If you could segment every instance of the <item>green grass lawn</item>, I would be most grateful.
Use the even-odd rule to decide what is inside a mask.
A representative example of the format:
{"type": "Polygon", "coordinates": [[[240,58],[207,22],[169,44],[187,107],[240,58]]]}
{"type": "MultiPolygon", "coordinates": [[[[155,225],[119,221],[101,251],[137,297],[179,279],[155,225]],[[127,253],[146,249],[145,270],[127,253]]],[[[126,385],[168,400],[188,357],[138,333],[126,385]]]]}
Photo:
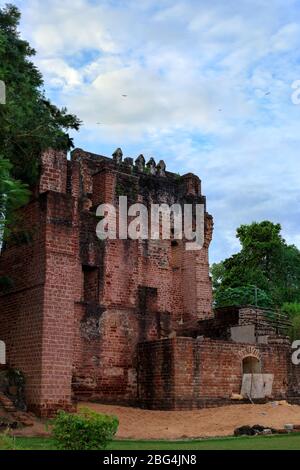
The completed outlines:
{"type": "MultiPolygon", "coordinates": [[[[295,434],[276,436],[263,436],[251,437],[207,439],[203,440],[185,441],[135,441],[131,440],[113,441],[107,450],[300,450],[300,433],[295,434]]],[[[49,438],[27,438],[16,438],[16,448],[22,450],[56,450],[54,441],[49,438]]]]}

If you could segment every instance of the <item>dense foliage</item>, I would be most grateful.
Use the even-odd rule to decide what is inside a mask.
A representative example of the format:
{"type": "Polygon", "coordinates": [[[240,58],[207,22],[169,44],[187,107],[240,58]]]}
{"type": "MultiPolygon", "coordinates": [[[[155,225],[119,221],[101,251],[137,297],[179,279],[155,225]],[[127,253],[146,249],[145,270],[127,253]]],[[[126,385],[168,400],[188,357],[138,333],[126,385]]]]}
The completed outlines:
{"type": "Polygon", "coordinates": [[[64,450],[98,450],[105,449],[110,441],[112,440],[118,428],[118,420],[116,417],[99,414],[88,409],[81,409],[78,414],[70,414],[63,411],[59,412],[54,422],[52,433],[58,448],[64,450]]]}
{"type": "Polygon", "coordinates": [[[299,340],[300,338],[300,303],[295,302],[293,303],[285,303],[282,307],[282,312],[287,314],[289,317],[291,321],[292,325],[289,334],[292,340],[299,340]]]}
{"type": "Polygon", "coordinates": [[[241,251],[220,263],[213,265],[211,269],[216,306],[229,305],[229,298],[233,299],[235,305],[242,305],[248,297],[251,304],[255,305],[255,287],[257,287],[258,306],[280,306],[286,302],[300,302],[300,251],[296,246],[287,244],[281,235],[281,226],[268,221],[264,221],[260,223],[255,222],[249,225],[243,225],[237,229],[237,236],[241,244],[241,251]]]}
{"type": "Polygon", "coordinates": [[[67,132],[70,129],[79,129],[80,122],[76,116],[68,114],[66,109],[58,109],[46,98],[43,89],[43,77],[31,60],[35,53],[28,43],[20,38],[18,31],[20,16],[19,10],[14,5],[8,5],[0,11],[0,78],[6,85],[6,104],[0,106],[0,153],[13,164],[12,176],[33,185],[38,175],[39,163],[38,158],[42,150],[51,147],[68,150],[73,144],[67,132]]]}
{"type": "Polygon", "coordinates": [[[259,289],[252,285],[248,285],[248,286],[232,288],[218,289],[215,293],[215,303],[217,307],[221,307],[238,305],[239,306],[252,305],[256,305],[264,308],[268,308],[273,307],[272,300],[263,290],[259,289]]]}
{"type": "MultiPolygon", "coordinates": [[[[18,30],[20,15],[18,8],[12,5],[8,5],[0,10],[0,80],[5,83],[6,93],[6,104],[0,104],[0,239],[3,238],[3,226],[16,231],[16,222],[13,211],[25,203],[29,195],[25,183],[31,188],[35,184],[39,174],[39,156],[44,149],[51,147],[62,150],[68,150],[74,145],[68,133],[70,129],[79,130],[80,122],[76,116],[67,113],[65,108],[59,109],[50,102],[46,97],[43,90],[43,77],[32,61],[35,52],[26,41],[21,39],[18,30]]],[[[6,231],[6,235],[10,235],[10,231],[6,231]]]]}
{"type": "Polygon", "coordinates": [[[0,239],[4,238],[4,229],[6,236],[11,235],[11,232],[18,228],[18,219],[17,214],[15,211],[19,206],[26,203],[30,193],[26,185],[19,181],[14,179],[11,175],[12,165],[9,161],[0,156],[0,239]]]}

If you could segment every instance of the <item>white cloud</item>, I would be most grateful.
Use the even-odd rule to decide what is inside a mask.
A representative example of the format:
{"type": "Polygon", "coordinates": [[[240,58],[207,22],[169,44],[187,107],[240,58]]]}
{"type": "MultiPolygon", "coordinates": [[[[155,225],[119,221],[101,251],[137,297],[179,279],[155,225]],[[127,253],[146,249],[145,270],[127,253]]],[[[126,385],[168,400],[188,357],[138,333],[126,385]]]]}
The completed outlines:
{"type": "Polygon", "coordinates": [[[81,50],[92,48],[107,52],[113,52],[116,48],[112,35],[108,30],[104,21],[107,11],[105,7],[100,5],[90,4],[84,0],[65,0],[62,2],[59,0],[53,0],[42,2],[38,0],[32,0],[23,4],[25,12],[24,20],[25,30],[28,28],[28,32],[33,42],[37,47],[40,55],[47,57],[59,57],[70,56],[81,50]]]}
{"type": "Polygon", "coordinates": [[[59,89],[66,91],[73,88],[82,86],[82,76],[80,72],[74,68],[69,66],[63,59],[57,58],[51,58],[47,59],[43,59],[39,61],[39,64],[43,70],[46,70],[48,86],[52,86],[59,89]]]}
{"type": "Polygon", "coordinates": [[[299,243],[300,231],[299,195],[299,124],[300,107],[291,103],[291,83],[300,78],[300,59],[298,49],[300,36],[299,7],[295,0],[249,0],[235,1],[157,0],[127,1],[49,0],[42,2],[35,0],[19,1],[23,11],[22,32],[38,51],[36,60],[45,77],[48,92],[84,120],[85,126],[76,138],[77,145],[99,152],[122,145],[128,155],[142,152],[166,159],[169,168],[178,172],[195,171],[203,180],[204,191],[208,194],[208,207],[215,217],[215,237],[212,248],[212,259],[222,258],[238,248],[234,235],[238,224],[269,218],[284,225],[286,239],[299,243]]]}
{"type": "Polygon", "coordinates": [[[300,38],[300,24],[294,23],[294,22],[285,25],[281,28],[279,30],[276,34],[272,36],[271,41],[273,49],[279,51],[285,51],[294,48],[298,47],[300,38]]]}

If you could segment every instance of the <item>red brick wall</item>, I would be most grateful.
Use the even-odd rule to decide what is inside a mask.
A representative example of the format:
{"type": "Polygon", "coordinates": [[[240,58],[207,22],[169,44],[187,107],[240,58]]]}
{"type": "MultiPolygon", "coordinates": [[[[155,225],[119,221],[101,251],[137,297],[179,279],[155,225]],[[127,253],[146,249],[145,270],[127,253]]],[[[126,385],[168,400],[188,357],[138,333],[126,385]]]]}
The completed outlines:
{"type": "Polygon", "coordinates": [[[140,343],[138,348],[138,399],[140,406],[152,409],[173,409],[175,406],[176,393],[175,395],[175,381],[174,368],[178,366],[174,362],[174,340],[165,339],[158,341],[140,343]]]}
{"type": "Polygon", "coordinates": [[[45,280],[45,214],[42,210],[45,206],[45,197],[37,201],[33,201],[24,209],[23,214],[24,227],[28,229],[33,243],[20,243],[8,246],[1,256],[0,271],[0,276],[8,276],[13,282],[13,286],[5,292],[0,295],[0,339],[6,342],[7,362],[10,366],[21,369],[26,374],[26,398],[28,403],[33,406],[37,406],[41,400],[42,343],[44,286],[45,280]]]}
{"type": "Polygon", "coordinates": [[[50,192],[47,198],[46,256],[46,278],[44,296],[43,343],[42,368],[42,413],[49,414],[48,410],[53,410],[59,407],[69,407],[71,403],[71,389],[73,354],[74,318],[74,303],[82,298],[83,292],[83,285],[82,272],[79,260],[78,226],[76,226],[76,217],[74,217],[74,201],[71,195],[63,195],[50,192]]]}
{"type": "Polygon", "coordinates": [[[250,355],[254,355],[260,358],[262,366],[262,372],[268,374],[274,374],[273,399],[282,399],[287,397],[288,385],[288,361],[289,347],[285,345],[253,345],[205,339],[179,338],[139,344],[138,369],[139,399],[141,404],[153,408],[164,408],[187,409],[210,405],[229,403],[232,393],[240,393],[242,382],[242,359],[250,355]]]}
{"type": "Polygon", "coordinates": [[[42,154],[41,159],[41,175],[39,185],[39,192],[42,193],[46,191],[54,191],[62,193],[66,193],[67,181],[67,160],[66,153],[62,151],[60,152],[50,149],[42,154]]]}
{"type": "Polygon", "coordinates": [[[47,192],[40,197],[38,201],[32,201],[23,211],[24,220],[32,236],[32,241],[8,247],[1,256],[1,274],[10,277],[14,283],[13,288],[0,296],[1,317],[0,328],[0,336],[7,344],[7,360],[10,365],[21,369],[26,375],[26,396],[29,407],[42,415],[48,415],[60,407],[67,408],[71,406],[71,385],[73,354],[74,314],[74,301],[80,300],[82,293],[82,283],[80,266],[78,262],[79,252],[77,230],[74,229],[74,201],[70,195],[64,195],[54,192],[47,192]]]}
{"type": "Polygon", "coordinates": [[[300,364],[296,365],[292,363],[292,359],[290,356],[289,382],[289,397],[294,400],[297,400],[297,403],[300,403],[300,364]]]}
{"type": "Polygon", "coordinates": [[[176,247],[170,240],[152,241],[111,240],[100,243],[95,234],[97,220],[93,212],[101,202],[114,203],[124,190],[130,202],[151,202],[171,204],[188,196],[190,202],[199,202],[201,197],[200,179],[193,175],[187,175],[180,181],[173,177],[162,178],[143,175],[132,175],[128,168],[115,166],[111,160],[76,150],[68,162],[65,153],[49,150],[42,155],[38,200],[34,201],[23,210],[30,228],[37,227],[31,244],[8,248],[1,258],[0,268],[15,280],[15,288],[1,297],[1,317],[5,318],[0,327],[0,337],[7,342],[8,360],[24,371],[28,381],[27,396],[29,405],[43,415],[50,414],[60,407],[69,407],[71,403],[71,382],[78,398],[90,397],[106,400],[133,402],[137,400],[137,344],[141,341],[166,337],[178,326],[178,321],[211,316],[211,284],[208,273],[208,249],[212,229],[211,220],[207,215],[206,244],[200,253],[186,252],[184,242],[179,241],[176,247]],[[150,294],[144,308],[141,302],[141,291],[150,294]]]}
{"type": "Polygon", "coordinates": [[[206,202],[201,193],[201,181],[194,175],[189,174],[180,179],[169,176],[165,178],[134,174],[125,166],[116,166],[110,159],[76,150],[69,162],[63,152],[47,151],[42,157],[42,171],[38,197],[23,209],[24,220],[32,234],[32,242],[7,247],[0,259],[0,275],[11,276],[15,285],[0,296],[0,339],[6,341],[8,363],[25,371],[27,383],[26,390],[28,405],[43,415],[49,415],[59,408],[71,408],[72,390],[76,398],[127,403],[136,403],[155,408],[188,408],[227,402],[232,393],[239,393],[242,380],[242,355],[257,354],[261,360],[264,373],[275,373],[274,398],[286,397],[289,363],[288,346],[276,340],[273,344],[256,347],[224,341],[184,338],[162,339],[171,336],[183,321],[212,318],[212,293],[209,275],[208,250],[212,235],[213,219],[206,213],[204,247],[200,252],[186,251],[183,241],[109,240],[104,242],[97,239],[95,209],[101,202],[116,203],[118,195],[127,195],[130,203],[139,201],[145,203],[206,202]]]}

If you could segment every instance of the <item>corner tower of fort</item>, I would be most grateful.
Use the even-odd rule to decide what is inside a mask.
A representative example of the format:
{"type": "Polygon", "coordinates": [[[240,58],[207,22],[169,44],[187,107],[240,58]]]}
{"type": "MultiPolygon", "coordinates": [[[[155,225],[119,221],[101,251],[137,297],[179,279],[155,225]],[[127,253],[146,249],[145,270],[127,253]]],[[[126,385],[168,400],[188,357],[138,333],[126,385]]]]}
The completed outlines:
{"type": "Polygon", "coordinates": [[[110,203],[118,207],[118,196],[127,196],[129,205],[138,201],[148,206],[152,203],[206,204],[201,191],[201,181],[193,174],[179,176],[165,170],[164,161],[156,165],[152,158],[146,166],[142,155],[134,162],[129,158],[123,160],[120,148],[109,158],[75,149],[69,161],[65,153],[49,150],[42,155],[40,179],[30,203],[23,208],[22,213],[27,236],[6,246],[0,259],[0,275],[8,276],[13,282],[0,297],[0,339],[6,343],[7,361],[11,366],[21,369],[26,377],[26,396],[29,407],[41,415],[52,415],[58,408],[72,409],[73,399],[98,400],[119,403],[134,404],[140,402],[138,344],[146,341],[172,338],[181,324],[212,318],[212,292],[209,274],[208,249],[211,240],[213,224],[212,217],[205,211],[205,245],[200,251],[186,251],[184,240],[99,240],[96,235],[96,208],[102,203],[110,203]]]}

